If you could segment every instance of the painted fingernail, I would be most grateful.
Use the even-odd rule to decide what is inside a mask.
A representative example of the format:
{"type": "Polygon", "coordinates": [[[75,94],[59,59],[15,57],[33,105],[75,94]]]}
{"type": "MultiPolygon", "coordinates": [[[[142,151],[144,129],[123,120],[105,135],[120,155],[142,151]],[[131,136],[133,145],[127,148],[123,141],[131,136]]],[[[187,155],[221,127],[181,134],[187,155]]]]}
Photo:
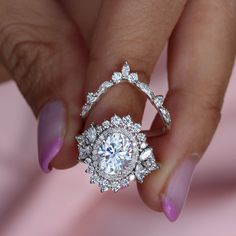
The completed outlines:
{"type": "Polygon", "coordinates": [[[43,107],[39,115],[38,130],[38,153],[39,163],[41,168],[43,172],[48,173],[51,169],[50,164],[52,160],[53,160],[60,150],[62,146],[64,141],[65,127],[65,116],[66,114],[64,104],[60,101],[54,101],[50,102],[43,107]]]}
{"type": "Polygon", "coordinates": [[[188,194],[190,186],[193,173],[196,165],[199,159],[199,155],[197,154],[193,154],[186,158],[177,166],[168,183],[164,193],[162,196],[162,205],[164,213],[169,220],[171,221],[175,221],[178,217],[183,207],[183,206],[188,194]]]}

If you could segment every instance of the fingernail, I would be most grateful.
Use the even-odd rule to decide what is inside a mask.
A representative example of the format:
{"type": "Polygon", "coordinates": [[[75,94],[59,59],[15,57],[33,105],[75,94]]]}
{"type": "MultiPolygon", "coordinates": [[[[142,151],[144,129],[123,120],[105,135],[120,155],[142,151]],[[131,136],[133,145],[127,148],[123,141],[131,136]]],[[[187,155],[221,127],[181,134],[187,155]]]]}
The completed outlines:
{"type": "Polygon", "coordinates": [[[164,213],[166,216],[170,221],[175,221],[178,217],[183,207],[183,206],[188,194],[190,186],[193,173],[198,160],[199,160],[199,155],[197,154],[192,154],[186,158],[177,166],[168,183],[164,193],[162,196],[162,205],[164,213]]]}
{"type": "Polygon", "coordinates": [[[46,173],[50,172],[51,168],[50,163],[56,156],[60,150],[64,142],[65,126],[65,109],[64,104],[60,101],[54,101],[46,104],[42,109],[39,115],[38,130],[38,153],[39,163],[42,171],[46,173]]]}

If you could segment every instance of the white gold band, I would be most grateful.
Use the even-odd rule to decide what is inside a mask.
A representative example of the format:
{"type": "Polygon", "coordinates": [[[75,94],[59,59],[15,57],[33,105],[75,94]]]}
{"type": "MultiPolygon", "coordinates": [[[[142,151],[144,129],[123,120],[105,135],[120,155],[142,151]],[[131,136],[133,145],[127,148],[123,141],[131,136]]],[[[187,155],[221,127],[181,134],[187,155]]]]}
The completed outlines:
{"type": "Polygon", "coordinates": [[[164,99],[162,95],[155,95],[154,93],[146,83],[140,82],[138,78],[138,74],[135,72],[130,72],[130,68],[129,63],[125,62],[122,68],[121,72],[114,72],[112,75],[112,79],[108,81],[103,82],[95,93],[88,93],[87,98],[87,100],[85,104],[82,108],[81,117],[84,118],[88,115],[89,111],[94,107],[97,102],[101,97],[104,94],[111,88],[116,85],[122,82],[127,82],[131,84],[136,87],[139,91],[143,92],[147,96],[149,100],[153,105],[161,117],[164,124],[164,127],[162,128],[162,132],[170,129],[171,123],[171,119],[170,114],[167,109],[163,106],[164,99]]]}

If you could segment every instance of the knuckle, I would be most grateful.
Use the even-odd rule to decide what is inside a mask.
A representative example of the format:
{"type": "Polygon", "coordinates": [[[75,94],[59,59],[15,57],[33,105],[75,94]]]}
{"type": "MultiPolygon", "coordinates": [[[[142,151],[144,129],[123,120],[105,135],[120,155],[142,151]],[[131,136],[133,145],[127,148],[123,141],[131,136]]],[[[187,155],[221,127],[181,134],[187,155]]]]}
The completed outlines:
{"type": "Polygon", "coordinates": [[[47,90],[51,89],[45,86],[48,82],[53,83],[51,74],[52,72],[52,64],[56,57],[56,51],[54,47],[51,43],[41,41],[34,36],[34,30],[27,25],[21,24],[10,24],[0,27],[0,48],[2,55],[4,63],[10,72],[28,103],[34,103],[34,107],[36,106],[39,97],[45,95],[41,93],[49,94],[47,90]]]}

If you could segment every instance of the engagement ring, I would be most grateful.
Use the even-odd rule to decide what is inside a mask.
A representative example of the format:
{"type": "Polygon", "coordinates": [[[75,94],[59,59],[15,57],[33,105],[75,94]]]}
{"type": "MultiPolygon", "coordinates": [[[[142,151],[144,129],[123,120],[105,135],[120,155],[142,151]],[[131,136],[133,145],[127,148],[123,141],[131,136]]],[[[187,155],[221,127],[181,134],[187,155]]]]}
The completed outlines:
{"type": "MultiPolygon", "coordinates": [[[[86,164],[87,166],[86,172],[91,174],[90,183],[95,183],[100,187],[101,193],[110,189],[117,193],[121,189],[129,186],[130,181],[136,180],[141,183],[148,174],[155,170],[160,168],[159,162],[157,163],[152,149],[148,144],[146,140],[147,138],[144,132],[141,131],[141,124],[135,123],[129,115],[121,117],[114,114],[110,120],[106,120],[101,124],[91,124],[90,127],[81,134],[75,137],[78,143],[79,155],[78,159],[86,164]]],[[[105,92],[112,87],[122,82],[129,82],[145,94],[157,110],[163,121],[164,125],[162,131],[163,132],[170,129],[171,121],[170,115],[166,108],[163,105],[163,96],[159,95],[155,95],[148,85],[139,81],[137,73],[131,73],[129,65],[126,61],[122,68],[121,72],[113,72],[111,80],[103,82],[99,88],[95,93],[88,93],[86,102],[82,109],[81,117],[85,118],[92,108],[105,92]]]]}

